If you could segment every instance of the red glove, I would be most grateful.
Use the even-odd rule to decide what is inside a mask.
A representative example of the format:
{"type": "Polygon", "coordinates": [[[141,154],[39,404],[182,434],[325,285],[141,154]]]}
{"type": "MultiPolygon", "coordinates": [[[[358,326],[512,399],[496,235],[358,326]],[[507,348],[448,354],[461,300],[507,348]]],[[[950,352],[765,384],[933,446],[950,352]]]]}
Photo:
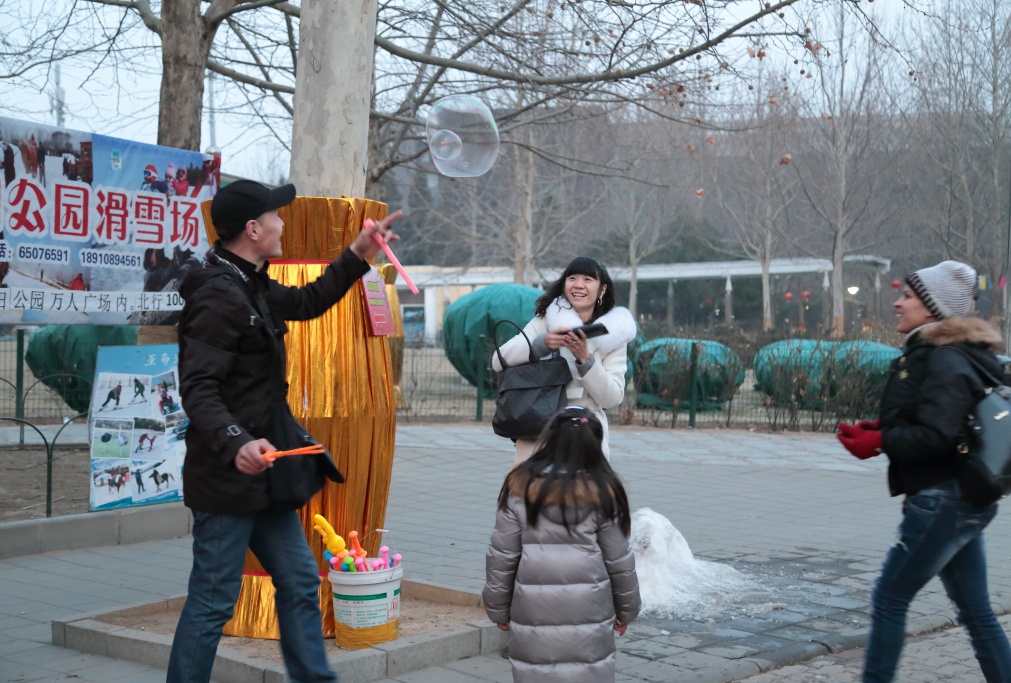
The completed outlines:
{"type": "Polygon", "coordinates": [[[856,426],[859,428],[867,430],[876,431],[880,430],[880,420],[865,420],[860,422],[856,426]]]}
{"type": "Polygon", "coordinates": [[[882,450],[882,434],[880,430],[865,429],[858,425],[854,426],[839,422],[838,427],[840,431],[837,437],[844,447],[853,455],[862,460],[881,454],[882,450]]]}

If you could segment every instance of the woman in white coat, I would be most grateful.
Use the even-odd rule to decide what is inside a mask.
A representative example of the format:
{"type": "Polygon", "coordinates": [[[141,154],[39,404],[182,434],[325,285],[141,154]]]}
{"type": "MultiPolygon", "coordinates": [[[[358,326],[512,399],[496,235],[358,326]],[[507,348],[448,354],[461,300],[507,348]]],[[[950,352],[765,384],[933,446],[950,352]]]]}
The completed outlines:
{"type": "MultiPolygon", "coordinates": [[[[568,362],[573,380],[566,385],[567,403],[590,409],[603,425],[603,452],[609,457],[608,424],[604,410],[618,406],[623,399],[627,366],[626,345],[635,338],[637,328],[633,317],[627,308],[615,306],[613,283],[604,265],[592,258],[578,257],[569,264],[561,275],[535,303],[535,317],[523,329],[531,343],[536,357],[541,358],[557,350],[568,362]],[[589,338],[575,328],[591,323],[602,323],[608,329],[606,334],[589,338]]],[[[521,333],[500,347],[504,362],[510,366],[524,364],[530,361],[530,349],[521,333]]],[[[534,450],[536,441],[517,440],[514,466],[528,459],[534,450]]],[[[502,365],[496,352],[491,359],[494,371],[502,371],[502,365]]]]}

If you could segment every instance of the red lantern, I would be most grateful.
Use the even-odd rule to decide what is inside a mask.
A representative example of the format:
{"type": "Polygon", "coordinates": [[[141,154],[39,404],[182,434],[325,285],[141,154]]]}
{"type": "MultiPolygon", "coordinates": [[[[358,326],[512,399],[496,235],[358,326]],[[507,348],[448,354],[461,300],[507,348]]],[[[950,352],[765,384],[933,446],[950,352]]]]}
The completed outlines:
{"type": "Polygon", "coordinates": [[[891,287],[897,290],[902,286],[902,282],[899,280],[893,280],[891,283],[891,287]]]}
{"type": "Polygon", "coordinates": [[[793,293],[788,292],[784,294],[784,298],[788,301],[791,301],[794,297],[793,293]]]}
{"type": "Polygon", "coordinates": [[[811,295],[809,291],[806,290],[801,293],[802,298],[806,300],[810,299],[811,295]]]}

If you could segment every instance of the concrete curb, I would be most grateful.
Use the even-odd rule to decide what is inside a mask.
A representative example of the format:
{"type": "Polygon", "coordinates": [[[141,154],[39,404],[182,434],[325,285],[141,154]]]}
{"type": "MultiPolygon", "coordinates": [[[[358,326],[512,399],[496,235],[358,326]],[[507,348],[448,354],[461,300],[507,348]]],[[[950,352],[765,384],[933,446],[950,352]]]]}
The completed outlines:
{"type": "Polygon", "coordinates": [[[191,532],[192,518],[190,511],[180,502],[154,505],[0,523],[0,560],[53,551],[89,548],[98,546],[123,545],[153,540],[164,540],[188,536],[191,532]]]}
{"type": "MultiPolygon", "coordinates": [[[[478,620],[461,627],[407,637],[361,650],[353,651],[329,648],[328,659],[332,668],[339,672],[342,683],[367,683],[474,656],[499,652],[508,643],[508,636],[488,620],[478,620]]],[[[54,620],[51,625],[53,645],[159,668],[167,667],[173,637],[110,624],[99,620],[103,616],[118,616],[181,608],[186,596],[182,595],[163,600],[135,605],[113,611],[91,613],[65,620],[54,620]]],[[[288,679],[283,664],[245,654],[223,645],[218,650],[212,677],[221,683],[286,683],[288,679]]],[[[404,595],[429,601],[472,606],[481,605],[479,595],[404,579],[402,583],[404,595]]]]}

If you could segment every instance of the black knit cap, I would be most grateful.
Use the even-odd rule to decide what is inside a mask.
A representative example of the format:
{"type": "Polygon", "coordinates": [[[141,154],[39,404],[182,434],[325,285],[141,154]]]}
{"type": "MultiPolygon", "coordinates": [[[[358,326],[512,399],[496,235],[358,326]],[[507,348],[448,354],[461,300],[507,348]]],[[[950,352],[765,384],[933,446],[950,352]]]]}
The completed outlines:
{"type": "Polygon", "coordinates": [[[231,240],[243,231],[247,222],[258,218],[266,212],[278,209],[293,202],[296,196],[296,190],[294,184],[288,184],[272,189],[252,180],[237,180],[219,189],[211,201],[211,216],[214,227],[220,239],[226,242],[231,240]]]}

